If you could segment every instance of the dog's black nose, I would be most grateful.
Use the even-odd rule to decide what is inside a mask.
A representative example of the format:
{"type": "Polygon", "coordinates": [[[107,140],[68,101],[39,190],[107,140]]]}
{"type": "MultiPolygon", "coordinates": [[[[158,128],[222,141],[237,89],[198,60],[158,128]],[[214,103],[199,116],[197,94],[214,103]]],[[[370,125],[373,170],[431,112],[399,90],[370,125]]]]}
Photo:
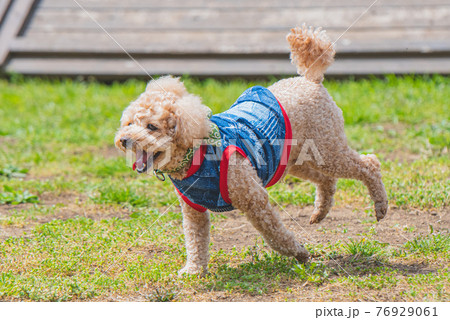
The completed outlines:
{"type": "Polygon", "coordinates": [[[121,143],[124,148],[128,147],[127,146],[127,144],[129,140],[130,139],[126,137],[122,137],[120,140],[121,143]]]}

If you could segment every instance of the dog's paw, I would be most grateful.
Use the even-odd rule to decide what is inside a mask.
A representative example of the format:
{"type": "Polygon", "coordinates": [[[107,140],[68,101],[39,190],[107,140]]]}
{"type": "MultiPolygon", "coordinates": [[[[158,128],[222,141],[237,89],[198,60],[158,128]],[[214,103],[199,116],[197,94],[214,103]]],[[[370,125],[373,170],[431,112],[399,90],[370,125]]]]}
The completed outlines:
{"type": "Polygon", "coordinates": [[[323,220],[326,216],[326,214],[324,215],[325,214],[320,214],[320,212],[313,212],[313,213],[310,218],[310,224],[318,223],[323,220]]]}
{"type": "Polygon", "coordinates": [[[309,259],[310,255],[309,253],[305,248],[301,247],[301,251],[300,249],[294,256],[298,261],[302,263],[306,263],[309,259]]]}
{"type": "Polygon", "coordinates": [[[191,274],[191,275],[195,274],[203,276],[204,275],[207,273],[207,268],[200,266],[190,265],[186,265],[183,269],[179,270],[178,275],[180,276],[187,275],[191,274]]]}
{"type": "Polygon", "coordinates": [[[387,213],[388,207],[388,203],[386,200],[385,202],[381,202],[375,203],[375,209],[377,221],[379,221],[384,218],[387,213]]]}

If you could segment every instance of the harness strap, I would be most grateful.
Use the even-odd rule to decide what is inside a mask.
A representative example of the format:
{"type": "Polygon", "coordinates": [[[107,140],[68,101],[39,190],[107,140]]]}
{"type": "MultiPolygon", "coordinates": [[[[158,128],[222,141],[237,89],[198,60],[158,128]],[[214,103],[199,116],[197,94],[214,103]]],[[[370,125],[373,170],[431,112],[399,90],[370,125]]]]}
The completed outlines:
{"type": "Polygon", "coordinates": [[[223,153],[220,165],[220,178],[219,182],[220,192],[222,197],[226,203],[231,204],[231,201],[229,197],[228,186],[228,173],[229,163],[230,159],[234,152],[238,152],[240,154],[249,161],[247,156],[244,151],[240,148],[234,145],[230,145],[226,147],[223,153]]]}
{"type": "Polygon", "coordinates": [[[175,187],[176,190],[185,203],[195,210],[196,210],[203,213],[204,211],[205,213],[207,209],[204,207],[200,205],[196,204],[191,201],[175,187]]]}
{"type": "Polygon", "coordinates": [[[278,164],[277,170],[275,172],[271,180],[266,184],[265,189],[275,184],[280,180],[284,173],[290,156],[291,147],[292,143],[292,130],[290,122],[286,112],[280,102],[277,100],[280,108],[283,115],[285,126],[285,137],[284,139],[282,155],[278,164]]]}

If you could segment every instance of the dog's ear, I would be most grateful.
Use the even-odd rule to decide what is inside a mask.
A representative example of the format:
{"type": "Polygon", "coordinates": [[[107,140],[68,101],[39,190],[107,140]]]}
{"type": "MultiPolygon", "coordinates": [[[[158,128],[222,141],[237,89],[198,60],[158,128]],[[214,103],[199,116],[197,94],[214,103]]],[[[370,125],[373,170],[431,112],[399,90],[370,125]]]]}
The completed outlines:
{"type": "Polygon", "coordinates": [[[153,80],[148,83],[146,88],[146,92],[160,92],[171,93],[177,97],[180,98],[188,94],[188,93],[184,85],[178,77],[165,76],[155,80],[153,80]]]}
{"type": "Polygon", "coordinates": [[[170,136],[175,137],[177,133],[177,130],[178,124],[181,120],[179,116],[174,112],[171,112],[171,116],[167,119],[167,122],[168,132],[170,136]]]}
{"type": "Polygon", "coordinates": [[[187,95],[179,99],[176,100],[176,105],[174,115],[175,122],[173,125],[174,139],[176,143],[184,147],[192,147],[195,141],[199,139],[202,139],[208,135],[209,129],[209,117],[210,109],[202,104],[201,100],[199,97],[192,95],[187,95]]]}

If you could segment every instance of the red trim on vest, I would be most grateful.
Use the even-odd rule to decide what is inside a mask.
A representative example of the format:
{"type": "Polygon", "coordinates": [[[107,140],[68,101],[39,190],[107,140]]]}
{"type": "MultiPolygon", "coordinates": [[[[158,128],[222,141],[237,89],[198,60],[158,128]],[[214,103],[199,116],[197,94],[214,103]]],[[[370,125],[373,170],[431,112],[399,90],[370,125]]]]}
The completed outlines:
{"type": "Polygon", "coordinates": [[[202,164],[207,150],[207,146],[206,145],[202,145],[195,151],[191,165],[187,172],[185,177],[183,179],[189,178],[191,176],[197,172],[202,164]]]}
{"type": "Polygon", "coordinates": [[[282,112],[284,118],[285,126],[285,138],[282,155],[276,171],[273,177],[265,187],[267,188],[273,185],[279,181],[283,175],[287,165],[289,159],[291,148],[292,135],[292,131],[290,121],[284,109],[278,100],[277,100],[282,112]]]}
{"type": "Polygon", "coordinates": [[[196,210],[203,213],[204,211],[205,213],[207,209],[204,207],[199,205],[192,202],[184,195],[174,186],[177,191],[185,203],[195,210],[196,210]]]}
{"type": "Polygon", "coordinates": [[[220,177],[219,181],[220,191],[222,197],[226,203],[231,204],[231,201],[229,197],[227,178],[228,173],[229,161],[233,153],[237,151],[240,154],[248,160],[247,156],[244,151],[240,148],[234,145],[229,145],[224,151],[222,157],[220,165],[220,177]]]}

